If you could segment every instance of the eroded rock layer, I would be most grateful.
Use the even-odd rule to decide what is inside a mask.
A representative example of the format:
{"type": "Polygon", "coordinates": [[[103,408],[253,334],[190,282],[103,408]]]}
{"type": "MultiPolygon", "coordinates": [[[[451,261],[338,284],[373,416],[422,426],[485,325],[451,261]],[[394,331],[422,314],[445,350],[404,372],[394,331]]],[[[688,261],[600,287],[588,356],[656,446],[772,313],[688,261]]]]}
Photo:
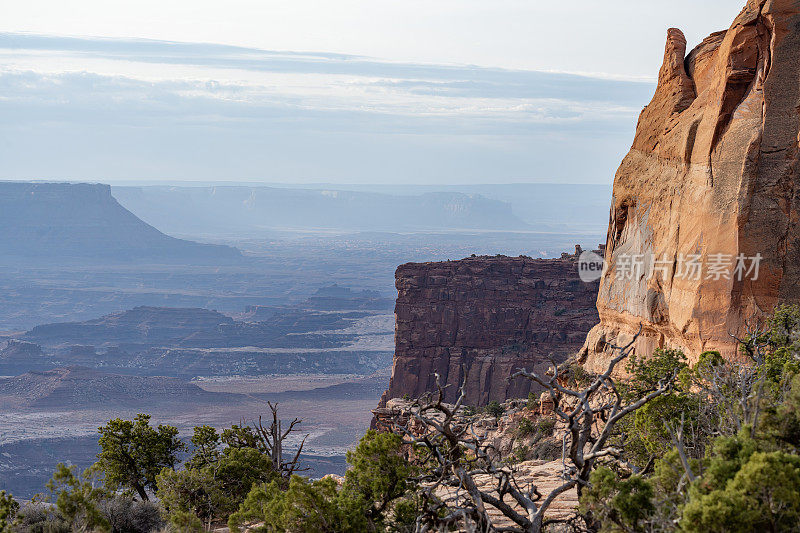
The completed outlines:
{"type": "Polygon", "coordinates": [[[577,255],[563,254],[561,259],[541,259],[501,257],[475,257],[457,261],[402,264],[396,271],[397,300],[396,305],[395,355],[391,381],[382,401],[406,395],[416,397],[435,389],[435,372],[446,385],[448,401],[452,401],[458,387],[467,373],[467,403],[481,405],[493,400],[526,397],[532,385],[526,379],[508,380],[517,369],[540,369],[547,364],[549,354],[560,360],[575,353],[581,346],[587,332],[598,320],[595,305],[598,283],[584,283],[578,278],[577,255]]]}
{"type": "Polygon", "coordinates": [[[729,334],[743,333],[744,325],[770,312],[780,301],[800,301],[800,197],[798,193],[798,135],[800,128],[800,0],[750,0],[727,31],[713,33],[686,56],[686,41],[680,30],[670,28],[655,96],[640,115],[633,145],[616,173],[606,250],[606,267],[597,302],[601,323],[589,333],[583,353],[590,368],[599,368],[607,360],[611,344],[629,341],[641,323],[644,330],[635,347],[645,354],[660,346],[681,347],[693,358],[705,349],[717,349],[735,358],[735,344],[729,334]],[[632,262],[644,261],[638,271],[630,268],[632,262]],[[703,265],[699,275],[694,265],[703,265]]]}

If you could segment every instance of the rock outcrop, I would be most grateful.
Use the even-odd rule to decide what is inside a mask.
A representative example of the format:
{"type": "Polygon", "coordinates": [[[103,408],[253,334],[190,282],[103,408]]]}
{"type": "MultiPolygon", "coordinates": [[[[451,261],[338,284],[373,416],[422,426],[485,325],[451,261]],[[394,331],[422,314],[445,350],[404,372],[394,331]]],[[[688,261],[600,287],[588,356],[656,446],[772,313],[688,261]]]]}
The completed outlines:
{"type": "Polygon", "coordinates": [[[43,352],[42,347],[37,344],[11,339],[0,342],[0,375],[10,375],[20,373],[39,366],[48,366],[52,359],[43,352]]]}
{"type": "Polygon", "coordinates": [[[447,395],[450,402],[467,372],[467,403],[481,405],[493,400],[526,397],[531,389],[531,383],[524,379],[508,380],[517,369],[540,369],[547,364],[549,353],[561,360],[580,349],[587,332],[598,320],[595,304],[598,282],[583,283],[578,276],[577,255],[564,254],[558,259],[540,259],[503,257],[474,257],[456,261],[403,264],[396,271],[397,300],[396,304],[395,351],[391,381],[382,401],[406,395],[414,397],[435,389],[435,372],[448,386],[447,395]]]}
{"type": "Polygon", "coordinates": [[[636,351],[647,354],[657,347],[681,347],[691,358],[708,349],[718,349],[729,357],[736,357],[736,346],[729,333],[742,333],[745,323],[767,314],[781,301],[800,301],[800,182],[798,178],[800,111],[800,0],[750,0],[728,30],[713,34],[685,56],[686,41],[680,30],[670,28],[655,96],[640,115],[633,145],[616,173],[605,256],[606,265],[597,302],[601,323],[589,333],[583,353],[588,368],[604,367],[612,345],[628,342],[642,323],[643,333],[637,340],[636,351]]]}

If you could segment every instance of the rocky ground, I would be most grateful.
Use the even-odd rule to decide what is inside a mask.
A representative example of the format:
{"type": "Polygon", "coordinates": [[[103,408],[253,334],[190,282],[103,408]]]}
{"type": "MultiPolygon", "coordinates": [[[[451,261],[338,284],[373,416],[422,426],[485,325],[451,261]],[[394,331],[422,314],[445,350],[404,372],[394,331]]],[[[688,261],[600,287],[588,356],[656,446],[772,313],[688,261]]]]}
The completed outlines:
{"type": "MultiPolygon", "coordinates": [[[[556,419],[547,397],[538,399],[522,400],[509,400],[500,405],[503,414],[497,416],[487,413],[485,409],[476,412],[473,407],[461,408],[458,415],[461,422],[471,424],[473,432],[495,450],[499,461],[506,464],[513,472],[516,480],[520,487],[534,486],[545,497],[563,482],[561,476],[564,466],[561,459],[561,437],[565,425],[556,419]]],[[[404,419],[401,414],[414,409],[412,400],[396,398],[388,401],[386,407],[373,410],[376,426],[381,429],[392,430],[397,422],[404,419]]],[[[577,491],[573,489],[560,494],[546,513],[546,518],[565,518],[571,515],[578,505],[577,491]]],[[[481,489],[491,492],[496,480],[488,474],[475,476],[475,481],[481,489]]],[[[490,507],[490,513],[497,527],[509,526],[513,523],[496,509],[490,507]]],[[[464,496],[459,489],[442,489],[439,493],[441,498],[455,502],[464,496]]],[[[509,497],[507,503],[512,503],[509,497]]]]}

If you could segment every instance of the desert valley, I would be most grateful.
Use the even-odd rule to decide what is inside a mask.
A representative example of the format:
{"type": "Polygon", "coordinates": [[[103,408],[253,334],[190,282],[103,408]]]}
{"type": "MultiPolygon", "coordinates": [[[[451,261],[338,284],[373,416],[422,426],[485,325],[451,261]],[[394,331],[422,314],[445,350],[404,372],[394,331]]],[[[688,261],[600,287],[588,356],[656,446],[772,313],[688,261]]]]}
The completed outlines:
{"type": "MultiPolygon", "coordinates": [[[[85,184],[1,183],[5,229],[0,325],[0,488],[26,498],[40,492],[58,462],[66,460],[83,468],[92,465],[97,448],[97,428],[111,418],[150,413],[155,421],[174,423],[187,438],[197,424],[224,427],[263,415],[266,401],[280,402],[282,415],[304,420],[293,446],[307,433],[303,458],[316,475],[345,472],[344,454],[363,434],[389,385],[395,345],[395,266],[409,261],[455,259],[483,251],[540,257],[558,255],[578,242],[591,243],[600,239],[588,223],[564,224],[553,232],[532,232],[534,225],[512,216],[510,203],[462,193],[441,193],[428,204],[389,194],[363,193],[366,212],[353,211],[352,200],[336,202],[324,191],[286,189],[297,197],[298,209],[316,196],[327,204],[328,218],[317,221],[304,216],[285,227],[287,219],[236,222],[218,214],[191,231],[198,212],[228,211],[251,194],[236,188],[219,198],[212,188],[119,188],[143,216],[168,226],[180,239],[170,237],[143,221],[116,199],[117,188],[85,184]],[[385,218],[386,228],[372,227],[376,199],[417,205],[421,213],[408,224],[403,217],[385,218]],[[141,204],[143,195],[182,194],[206,197],[202,205],[183,199],[186,209],[159,209],[156,199],[141,204]]],[[[522,300],[503,337],[484,342],[466,338],[465,345],[484,349],[530,341],[534,335],[515,331],[517,321],[534,303],[522,300]]],[[[591,312],[593,297],[589,289],[576,309],[558,319],[568,325],[576,312],[591,312]]],[[[517,195],[536,213],[549,187],[541,185],[541,192],[517,195]]],[[[559,310],[560,294],[541,293],[551,315],[559,310]]],[[[562,260],[561,272],[543,276],[574,276],[575,258],[562,260]]],[[[241,216],[255,217],[269,206],[250,206],[241,216]]],[[[582,206],[602,205],[593,196],[583,194],[582,206]]],[[[491,266],[493,258],[464,261],[491,266]]],[[[266,198],[279,189],[264,188],[259,193],[266,198]]],[[[572,333],[572,348],[577,348],[580,331],[572,333]]],[[[531,269],[535,273],[539,260],[527,259],[531,269]]],[[[510,284],[505,290],[509,295],[521,289],[510,284]]],[[[481,270],[466,273],[478,281],[481,270]]],[[[497,276],[511,280],[511,271],[497,276]]]]}
{"type": "MultiPolygon", "coordinates": [[[[722,0],[679,7],[612,1],[608,6],[581,0],[574,6],[460,3],[457,11],[446,2],[420,17],[412,5],[371,4],[372,28],[351,5],[318,20],[293,6],[194,5],[197,29],[216,40],[181,42],[163,39],[187,31],[144,6],[127,14],[136,39],[99,11],[89,15],[86,28],[114,27],[117,34],[96,38],[68,17],[57,18],[75,36],[0,31],[0,50],[11,64],[0,68],[1,109],[15,109],[5,145],[8,179],[0,179],[0,533],[427,533],[451,531],[498,533],[703,532],[800,531],[800,0],[722,0]],[[321,42],[337,52],[274,51],[255,44],[321,42]],[[25,156],[40,146],[50,146],[54,158],[25,156]],[[393,58],[351,54],[374,47],[393,58]],[[394,34],[404,53],[382,48],[394,34]],[[688,31],[665,25],[680,14],[688,31]],[[455,59],[489,58],[490,67],[455,59]],[[244,23],[251,15],[272,33],[244,23]],[[286,39],[283,24],[305,40],[286,39]],[[728,28],[708,34],[711,21],[728,28]],[[550,21],[570,21],[567,33],[550,21]]],[[[39,20],[20,9],[16,14],[34,30],[39,20]]]]}

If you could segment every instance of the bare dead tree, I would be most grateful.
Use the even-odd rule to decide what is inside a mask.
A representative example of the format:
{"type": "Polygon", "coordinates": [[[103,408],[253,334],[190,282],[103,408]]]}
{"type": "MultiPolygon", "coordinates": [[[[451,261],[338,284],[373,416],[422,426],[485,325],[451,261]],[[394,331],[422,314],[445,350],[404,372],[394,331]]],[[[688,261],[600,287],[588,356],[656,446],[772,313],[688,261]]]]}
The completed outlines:
{"type": "Polygon", "coordinates": [[[261,453],[269,456],[274,470],[279,473],[285,479],[289,479],[293,473],[309,469],[298,467],[298,462],[308,435],[304,436],[292,458],[288,461],[284,461],[284,443],[291,434],[297,431],[296,427],[303,422],[299,418],[294,418],[285,430],[282,422],[278,414],[278,404],[267,401],[270,410],[271,418],[269,425],[265,427],[263,417],[259,416],[257,420],[250,424],[243,418],[240,425],[235,425],[223,432],[222,439],[224,443],[237,448],[257,448],[261,453]]]}
{"type": "Polygon", "coordinates": [[[674,447],[677,451],[680,461],[685,473],[685,476],[689,483],[693,482],[697,477],[690,465],[689,460],[689,456],[685,448],[685,441],[684,437],[685,425],[685,418],[682,414],[680,424],[671,424],[665,421],[665,425],[670,435],[671,440],[674,447]]]}
{"type": "Polygon", "coordinates": [[[284,461],[283,450],[284,441],[294,431],[296,426],[302,423],[302,419],[294,418],[289,424],[289,426],[284,432],[282,422],[278,415],[278,403],[274,404],[268,401],[267,404],[271,412],[272,419],[268,427],[264,427],[261,415],[252,427],[258,436],[265,451],[270,456],[275,471],[279,472],[283,478],[288,479],[297,471],[307,470],[298,467],[298,461],[308,435],[305,435],[301,441],[296,452],[289,461],[284,461]]]}
{"type": "Polygon", "coordinates": [[[554,413],[565,425],[562,441],[562,459],[561,484],[543,495],[534,483],[520,483],[517,467],[506,464],[495,449],[477,434],[470,419],[459,414],[465,399],[464,383],[459,389],[455,404],[444,403],[445,390],[436,374],[437,392],[417,400],[399,414],[397,419],[407,421],[396,426],[406,437],[419,461],[425,465],[425,474],[417,480],[421,485],[422,512],[417,520],[416,531],[420,533],[459,527],[467,531],[493,532],[538,533],[548,524],[565,521],[544,519],[548,509],[561,494],[574,488],[579,492],[588,485],[590,474],[599,460],[619,457],[623,451],[608,444],[617,423],[653,399],[672,390],[675,373],[664,378],[634,401],[627,403],[618,389],[614,376],[615,367],[632,353],[634,344],[641,332],[641,328],[631,342],[622,347],[613,347],[619,353],[611,359],[604,373],[594,376],[585,388],[572,389],[560,384],[567,369],[553,363],[552,370],[545,375],[523,370],[511,376],[530,379],[542,387],[552,400],[554,413]],[[491,506],[506,518],[514,525],[499,525],[488,512],[491,506]]]}
{"type": "Polygon", "coordinates": [[[739,378],[738,389],[741,393],[738,398],[739,407],[741,411],[741,420],[751,428],[751,436],[755,432],[758,422],[764,392],[765,380],[763,375],[759,371],[764,364],[768,346],[767,335],[767,330],[759,324],[753,326],[746,324],[746,335],[743,339],[731,334],[729,335],[737,341],[743,352],[747,354],[752,364],[751,366],[736,365],[730,375],[734,379],[739,378]]]}

